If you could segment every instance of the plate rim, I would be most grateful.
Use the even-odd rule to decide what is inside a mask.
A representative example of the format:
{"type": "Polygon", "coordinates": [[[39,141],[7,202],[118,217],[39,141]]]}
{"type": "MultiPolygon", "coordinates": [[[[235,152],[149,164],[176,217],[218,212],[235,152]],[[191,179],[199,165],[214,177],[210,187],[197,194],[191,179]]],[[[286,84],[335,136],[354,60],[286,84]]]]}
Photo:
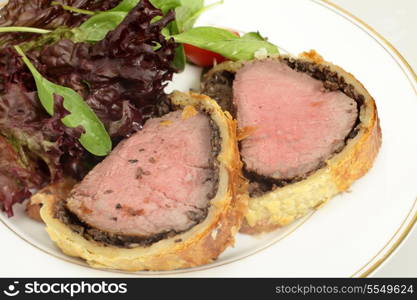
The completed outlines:
{"type": "MultiPolygon", "coordinates": [[[[358,17],[354,15],[350,12],[329,0],[309,0],[326,8],[343,17],[354,25],[358,27],[376,41],[393,58],[409,81],[412,88],[417,96],[417,74],[408,62],[398,50],[384,37],[371,26],[358,17]]],[[[399,227],[385,245],[364,265],[349,277],[356,277],[363,278],[371,276],[385,263],[389,260],[392,256],[403,244],[410,234],[417,223],[417,198],[416,198],[410,210],[399,227]]]]}
{"type": "MultiPolygon", "coordinates": [[[[308,0],[314,3],[328,9],[333,12],[344,18],[354,25],[358,27],[378,43],[394,60],[399,66],[401,70],[409,81],[412,88],[417,96],[417,75],[409,63],[397,49],[384,37],[371,26],[347,10],[329,0],[308,0]]],[[[399,227],[385,245],[365,264],[357,271],[350,276],[363,278],[371,276],[385,263],[390,259],[393,255],[404,243],[417,223],[417,197],[410,210],[399,227]]],[[[163,274],[172,275],[210,269],[242,260],[272,246],[295,231],[304,224],[306,220],[304,220],[292,230],[281,238],[258,250],[234,260],[228,261],[222,264],[210,266],[197,270],[178,270],[168,274],[166,273],[153,272],[149,273],[150,276],[163,274]]],[[[0,217],[0,221],[7,228],[22,240],[44,253],[67,263],[75,264],[85,268],[92,269],[89,266],[61,257],[43,249],[20,235],[3,220],[0,217]]],[[[98,269],[106,272],[127,274],[127,273],[114,270],[98,269]]],[[[4,6],[5,2],[1,1],[0,8],[4,6]]],[[[143,275],[145,274],[129,273],[131,275],[143,275]]],[[[311,215],[306,218],[311,218],[311,215]]]]}

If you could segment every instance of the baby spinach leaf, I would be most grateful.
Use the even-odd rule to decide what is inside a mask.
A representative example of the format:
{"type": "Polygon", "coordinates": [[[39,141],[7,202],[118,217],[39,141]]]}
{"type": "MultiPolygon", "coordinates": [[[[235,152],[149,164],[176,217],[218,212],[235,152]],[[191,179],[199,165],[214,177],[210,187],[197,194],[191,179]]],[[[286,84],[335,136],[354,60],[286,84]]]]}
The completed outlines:
{"type": "Polygon", "coordinates": [[[137,6],[140,0],[124,0],[115,7],[109,10],[96,13],[77,28],[74,29],[74,41],[79,42],[97,42],[103,39],[109,31],[113,30],[124,20],[127,15],[133,8],[137,6]]]}
{"type": "MultiPolygon", "coordinates": [[[[166,14],[169,10],[174,9],[183,5],[184,0],[150,0],[150,1],[152,4],[163,12],[163,14],[166,14]]],[[[198,2],[201,0],[193,0],[192,1],[198,2]]]]}
{"type": "Polygon", "coordinates": [[[31,72],[35,80],[39,99],[42,105],[50,115],[54,115],[54,95],[58,95],[64,97],[64,107],[71,113],[61,120],[64,125],[71,128],[75,128],[81,125],[84,129],[84,131],[79,140],[82,146],[91,153],[97,156],[105,156],[112,150],[112,142],[104,126],[97,116],[78,93],[71,89],[53,83],[49,81],[40,74],[18,45],[15,48],[31,72]]]}
{"type": "Polygon", "coordinates": [[[264,39],[260,39],[260,34],[256,38],[253,33],[243,37],[238,37],[227,30],[213,27],[196,27],[182,33],[172,36],[177,43],[185,43],[218,53],[227,58],[236,61],[253,59],[256,52],[261,50],[265,50],[267,54],[278,54],[279,52],[278,47],[268,42],[264,39]]]}
{"type": "Polygon", "coordinates": [[[180,33],[192,28],[195,22],[200,14],[199,12],[203,10],[204,6],[204,0],[182,0],[182,5],[175,9],[176,15],[176,20],[178,27],[180,33]]]}
{"type": "Polygon", "coordinates": [[[121,11],[105,11],[97,14],[93,16],[86,21],[77,28],[73,29],[74,35],[74,41],[79,42],[97,42],[103,40],[107,33],[115,28],[124,20],[128,13],[121,11]]]}
{"type": "Polygon", "coordinates": [[[176,9],[176,19],[178,23],[178,27],[180,32],[184,32],[192,28],[197,20],[199,16],[208,10],[216,6],[224,3],[224,1],[222,0],[218,2],[205,6],[204,5],[204,0],[182,0],[182,5],[176,9]]]}
{"type": "Polygon", "coordinates": [[[111,9],[106,12],[118,11],[127,12],[128,12],[136,6],[141,0],[122,0],[118,5],[111,9]]]}
{"type": "MultiPolygon", "coordinates": [[[[82,24],[77,28],[73,29],[75,34],[74,39],[77,42],[97,42],[103,39],[109,31],[114,30],[125,18],[131,9],[133,9],[141,0],[124,0],[117,5],[117,6],[110,10],[97,13],[82,24]]],[[[165,15],[169,10],[181,5],[181,0],[152,0],[151,3],[156,7],[162,10],[165,15]]],[[[170,34],[175,34],[171,32],[170,34]]]]}
{"type": "Polygon", "coordinates": [[[175,69],[179,71],[183,71],[185,67],[186,63],[186,59],[184,47],[182,44],[178,46],[175,51],[176,51],[175,56],[173,61],[173,65],[175,69]]]}
{"type": "Polygon", "coordinates": [[[267,41],[267,39],[262,36],[259,32],[251,32],[244,34],[242,37],[242,39],[253,40],[263,41],[267,41]]]}

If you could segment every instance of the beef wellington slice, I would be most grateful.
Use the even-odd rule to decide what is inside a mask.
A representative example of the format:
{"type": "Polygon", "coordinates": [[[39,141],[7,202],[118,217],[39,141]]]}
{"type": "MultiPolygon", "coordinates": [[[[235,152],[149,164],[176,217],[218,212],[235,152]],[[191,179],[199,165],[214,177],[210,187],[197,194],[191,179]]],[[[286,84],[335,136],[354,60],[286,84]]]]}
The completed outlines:
{"type": "Polygon", "coordinates": [[[197,266],[211,262],[228,246],[232,244],[247,208],[247,199],[241,172],[242,168],[236,138],[236,122],[221,110],[217,103],[206,96],[176,92],[171,95],[172,111],[160,117],[148,120],[141,131],[123,141],[79,183],[67,195],[51,193],[45,194],[41,214],[50,237],[66,254],[85,259],[91,266],[131,271],[144,270],[169,270],[197,266]]]}
{"type": "Polygon", "coordinates": [[[323,60],[314,50],[295,58],[286,55],[244,62],[227,62],[217,65],[204,76],[202,84],[202,92],[217,100],[222,107],[232,113],[238,121],[241,156],[244,164],[244,175],[250,181],[249,188],[250,200],[242,231],[248,233],[257,233],[271,230],[286,225],[303,216],[312,209],[320,206],[338,193],[346,191],[354,181],[365,174],[371,167],[381,145],[381,134],[376,106],[374,100],[360,82],[341,68],[323,60]]]}

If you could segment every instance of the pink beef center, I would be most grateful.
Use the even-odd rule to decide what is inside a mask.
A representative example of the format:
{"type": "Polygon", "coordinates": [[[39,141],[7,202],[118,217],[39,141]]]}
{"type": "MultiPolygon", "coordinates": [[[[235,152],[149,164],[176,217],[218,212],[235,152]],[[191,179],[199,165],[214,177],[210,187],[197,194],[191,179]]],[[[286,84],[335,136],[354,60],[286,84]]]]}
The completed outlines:
{"type": "Polygon", "coordinates": [[[285,64],[277,61],[267,60],[248,64],[238,71],[234,85],[234,102],[236,106],[238,123],[240,128],[254,126],[257,130],[241,143],[242,150],[241,154],[248,170],[267,177],[279,179],[289,179],[303,176],[316,168],[344,145],[344,141],[352,129],[357,119],[357,106],[355,101],[341,92],[333,92],[325,91],[321,82],[304,73],[298,72],[290,68],[285,64]]]}
{"type": "Polygon", "coordinates": [[[203,217],[208,206],[209,199],[208,195],[212,194],[214,188],[213,175],[214,171],[210,163],[212,130],[210,126],[208,116],[200,114],[182,121],[180,110],[162,117],[149,120],[141,131],[122,143],[100,164],[94,168],[73,192],[68,204],[69,209],[76,213],[81,219],[90,225],[101,230],[119,234],[141,236],[151,236],[155,234],[172,231],[180,232],[188,229],[197,223],[196,219],[203,217]]]}

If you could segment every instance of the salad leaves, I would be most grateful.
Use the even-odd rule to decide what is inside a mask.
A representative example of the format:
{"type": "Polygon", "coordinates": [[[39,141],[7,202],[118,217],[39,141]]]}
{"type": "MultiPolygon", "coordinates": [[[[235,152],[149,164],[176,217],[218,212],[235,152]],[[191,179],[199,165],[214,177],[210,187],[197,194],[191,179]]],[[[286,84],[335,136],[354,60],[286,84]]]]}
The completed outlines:
{"type": "Polygon", "coordinates": [[[206,6],[204,4],[204,0],[182,0],[180,6],[175,10],[177,23],[178,25],[179,33],[184,32],[191,29],[201,14],[208,10],[224,3],[224,1],[222,0],[206,6]]]}
{"type": "Polygon", "coordinates": [[[278,54],[279,52],[278,47],[270,43],[259,34],[257,33],[250,33],[243,36],[239,37],[227,30],[219,28],[209,27],[195,27],[183,33],[171,36],[176,42],[190,44],[194,46],[218,53],[227,58],[236,61],[253,59],[257,51],[261,51],[263,50],[268,54],[278,54]]]}
{"type": "Polygon", "coordinates": [[[99,155],[104,155],[110,151],[112,146],[141,129],[145,121],[159,112],[158,104],[164,101],[166,97],[164,90],[174,73],[182,70],[186,62],[183,45],[185,43],[216,52],[232,60],[252,59],[258,50],[270,54],[278,53],[277,47],[270,43],[258,33],[249,33],[239,38],[226,30],[209,27],[193,27],[199,16],[208,9],[223,1],[205,7],[204,0],[58,0],[10,0],[0,13],[0,182],[4,187],[0,192],[0,209],[5,210],[11,217],[13,204],[20,202],[30,195],[30,189],[39,188],[64,176],[80,179],[100,160],[99,155]]]}
{"type": "MultiPolygon", "coordinates": [[[[82,125],[74,128],[62,124],[72,116],[72,108],[68,103],[68,97],[81,97],[98,118],[104,126],[114,145],[139,130],[145,121],[158,111],[157,104],[167,97],[164,91],[166,83],[171,80],[174,72],[172,65],[177,44],[171,39],[167,39],[160,32],[175,19],[172,12],[164,16],[161,11],[152,6],[148,1],[142,0],[115,29],[108,32],[103,40],[94,43],[74,42],[72,30],[67,27],[56,28],[50,33],[40,35],[31,33],[32,39],[13,39],[6,45],[0,46],[0,134],[6,146],[11,146],[15,155],[11,156],[13,166],[5,163],[6,156],[0,156],[0,182],[6,186],[0,190],[0,209],[7,211],[8,215],[12,216],[12,205],[22,201],[30,195],[30,189],[37,189],[64,176],[80,179],[96,164],[100,161],[100,157],[94,155],[85,150],[79,141],[89,130],[82,125]],[[47,85],[48,98],[53,93],[53,111],[50,106],[46,110],[41,103],[42,88],[38,90],[35,78],[14,48],[9,45],[18,45],[42,77],[53,85],[47,85]],[[69,96],[61,91],[64,87],[76,92],[78,96],[70,92],[69,96]],[[152,22],[155,16],[162,16],[158,21],[152,22]],[[28,180],[37,176],[36,182],[28,180]],[[155,50],[155,43],[159,43],[159,48],[155,50]]],[[[16,26],[12,22],[6,26],[16,26]]],[[[80,123],[74,122],[73,127],[80,123]]],[[[77,106],[79,101],[73,101],[77,106]]],[[[80,0],[76,3],[85,3],[80,0]]]]}
{"type": "Polygon", "coordinates": [[[124,20],[128,13],[121,11],[110,11],[106,12],[99,13],[88,19],[87,21],[80,25],[81,26],[72,30],[75,34],[73,40],[76,42],[97,42],[103,40],[106,34],[110,31],[114,29],[124,20]]]}
{"type": "MultiPolygon", "coordinates": [[[[108,12],[115,11],[124,12],[128,13],[131,10],[136,6],[137,6],[140,1],[141,0],[122,0],[117,6],[107,11],[110,11],[108,12]]],[[[162,9],[161,8],[154,5],[156,7],[160,9],[162,9]]],[[[152,1],[151,3],[153,4],[152,1]]],[[[164,11],[163,13],[165,13],[164,11]]]]}
{"type": "Polygon", "coordinates": [[[92,17],[87,20],[77,28],[73,30],[75,34],[74,41],[79,42],[97,42],[103,39],[109,31],[114,30],[126,17],[131,10],[136,6],[137,6],[140,0],[123,0],[115,7],[109,10],[100,12],[96,12],[92,17]]]}
{"type": "Polygon", "coordinates": [[[72,89],[55,84],[44,78],[38,71],[19,47],[15,46],[16,51],[20,55],[32,74],[35,80],[37,88],[38,96],[45,110],[52,116],[54,115],[54,96],[61,96],[64,100],[63,104],[65,109],[71,113],[61,120],[67,127],[74,128],[80,126],[85,130],[79,140],[85,149],[96,156],[105,156],[112,150],[112,142],[107,132],[102,123],[80,95],[72,89]]]}
{"type": "Polygon", "coordinates": [[[2,158],[0,161],[0,185],[4,191],[2,200],[0,196],[0,205],[9,217],[13,215],[12,205],[19,202],[31,195],[29,189],[40,185],[44,182],[44,178],[37,172],[35,164],[24,164],[19,158],[19,153],[4,137],[0,136],[0,157],[2,158]]]}
{"type": "MultiPolygon", "coordinates": [[[[102,40],[109,31],[117,27],[124,19],[129,11],[138,4],[141,0],[124,0],[115,7],[107,11],[97,13],[82,24],[78,28],[74,29],[74,40],[78,42],[96,42],[102,40]]],[[[175,21],[168,26],[164,30],[166,36],[177,34],[181,33],[192,28],[199,16],[208,9],[224,2],[221,1],[208,6],[204,7],[204,0],[151,0],[150,2],[156,7],[160,9],[165,16],[171,10],[175,11],[175,21]]],[[[184,69],[186,61],[183,45],[178,45],[173,63],[174,67],[180,72],[184,69]]],[[[155,17],[154,21],[160,20],[161,16],[155,17]]]]}
{"type": "MultiPolygon", "coordinates": [[[[0,27],[16,26],[21,27],[31,27],[52,30],[63,27],[72,28],[76,27],[83,23],[89,16],[84,14],[73,13],[64,9],[61,5],[52,5],[53,0],[9,0],[5,6],[0,11],[0,27]]],[[[85,10],[96,11],[103,11],[111,9],[121,2],[119,0],[59,0],[55,1],[64,4],[62,5],[70,6],[85,10]]],[[[38,34],[26,33],[18,33],[13,32],[5,34],[0,34],[0,46],[6,46],[17,45],[28,41],[32,41],[38,37],[38,34]]]]}
{"type": "MultiPolygon", "coordinates": [[[[165,16],[171,9],[176,13],[175,21],[165,28],[163,32],[169,38],[174,38],[179,43],[173,63],[177,70],[181,71],[185,66],[185,56],[182,44],[186,43],[201,48],[218,53],[231,60],[245,60],[252,59],[257,51],[261,51],[270,54],[275,54],[279,53],[278,48],[274,45],[270,43],[258,33],[252,32],[240,37],[228,33],[223,29],[211,27],[203,27],[193,28],[196,21],[201,14],[208,9],[224,2],[222,1],[204,7],[204,0],[151,0],[152,4],[161,10],[165,16]]],[[[68,9],[72,12],[84,13],[92,16],[85,21],[79,26],[72,29],[72,35],[71,39],[76,42],[90,42],[95,43],[104,39],[108,32],[115,29],[126,17],[129,12],[141,1],[139,0],[123,0],[114,7],[105,11],[91,11],[66,5],[67,0],[62,2],[54,1],[50,3],[55,7],[57,3],[63,10],[68,9]]],[[[49,32],[47,29],[19,26],[0,28],[0,32],[23,32],[44,34],[49,32]]],[[[159,20],[162,16],[154,16],[153,22],[159,20]]]]}

